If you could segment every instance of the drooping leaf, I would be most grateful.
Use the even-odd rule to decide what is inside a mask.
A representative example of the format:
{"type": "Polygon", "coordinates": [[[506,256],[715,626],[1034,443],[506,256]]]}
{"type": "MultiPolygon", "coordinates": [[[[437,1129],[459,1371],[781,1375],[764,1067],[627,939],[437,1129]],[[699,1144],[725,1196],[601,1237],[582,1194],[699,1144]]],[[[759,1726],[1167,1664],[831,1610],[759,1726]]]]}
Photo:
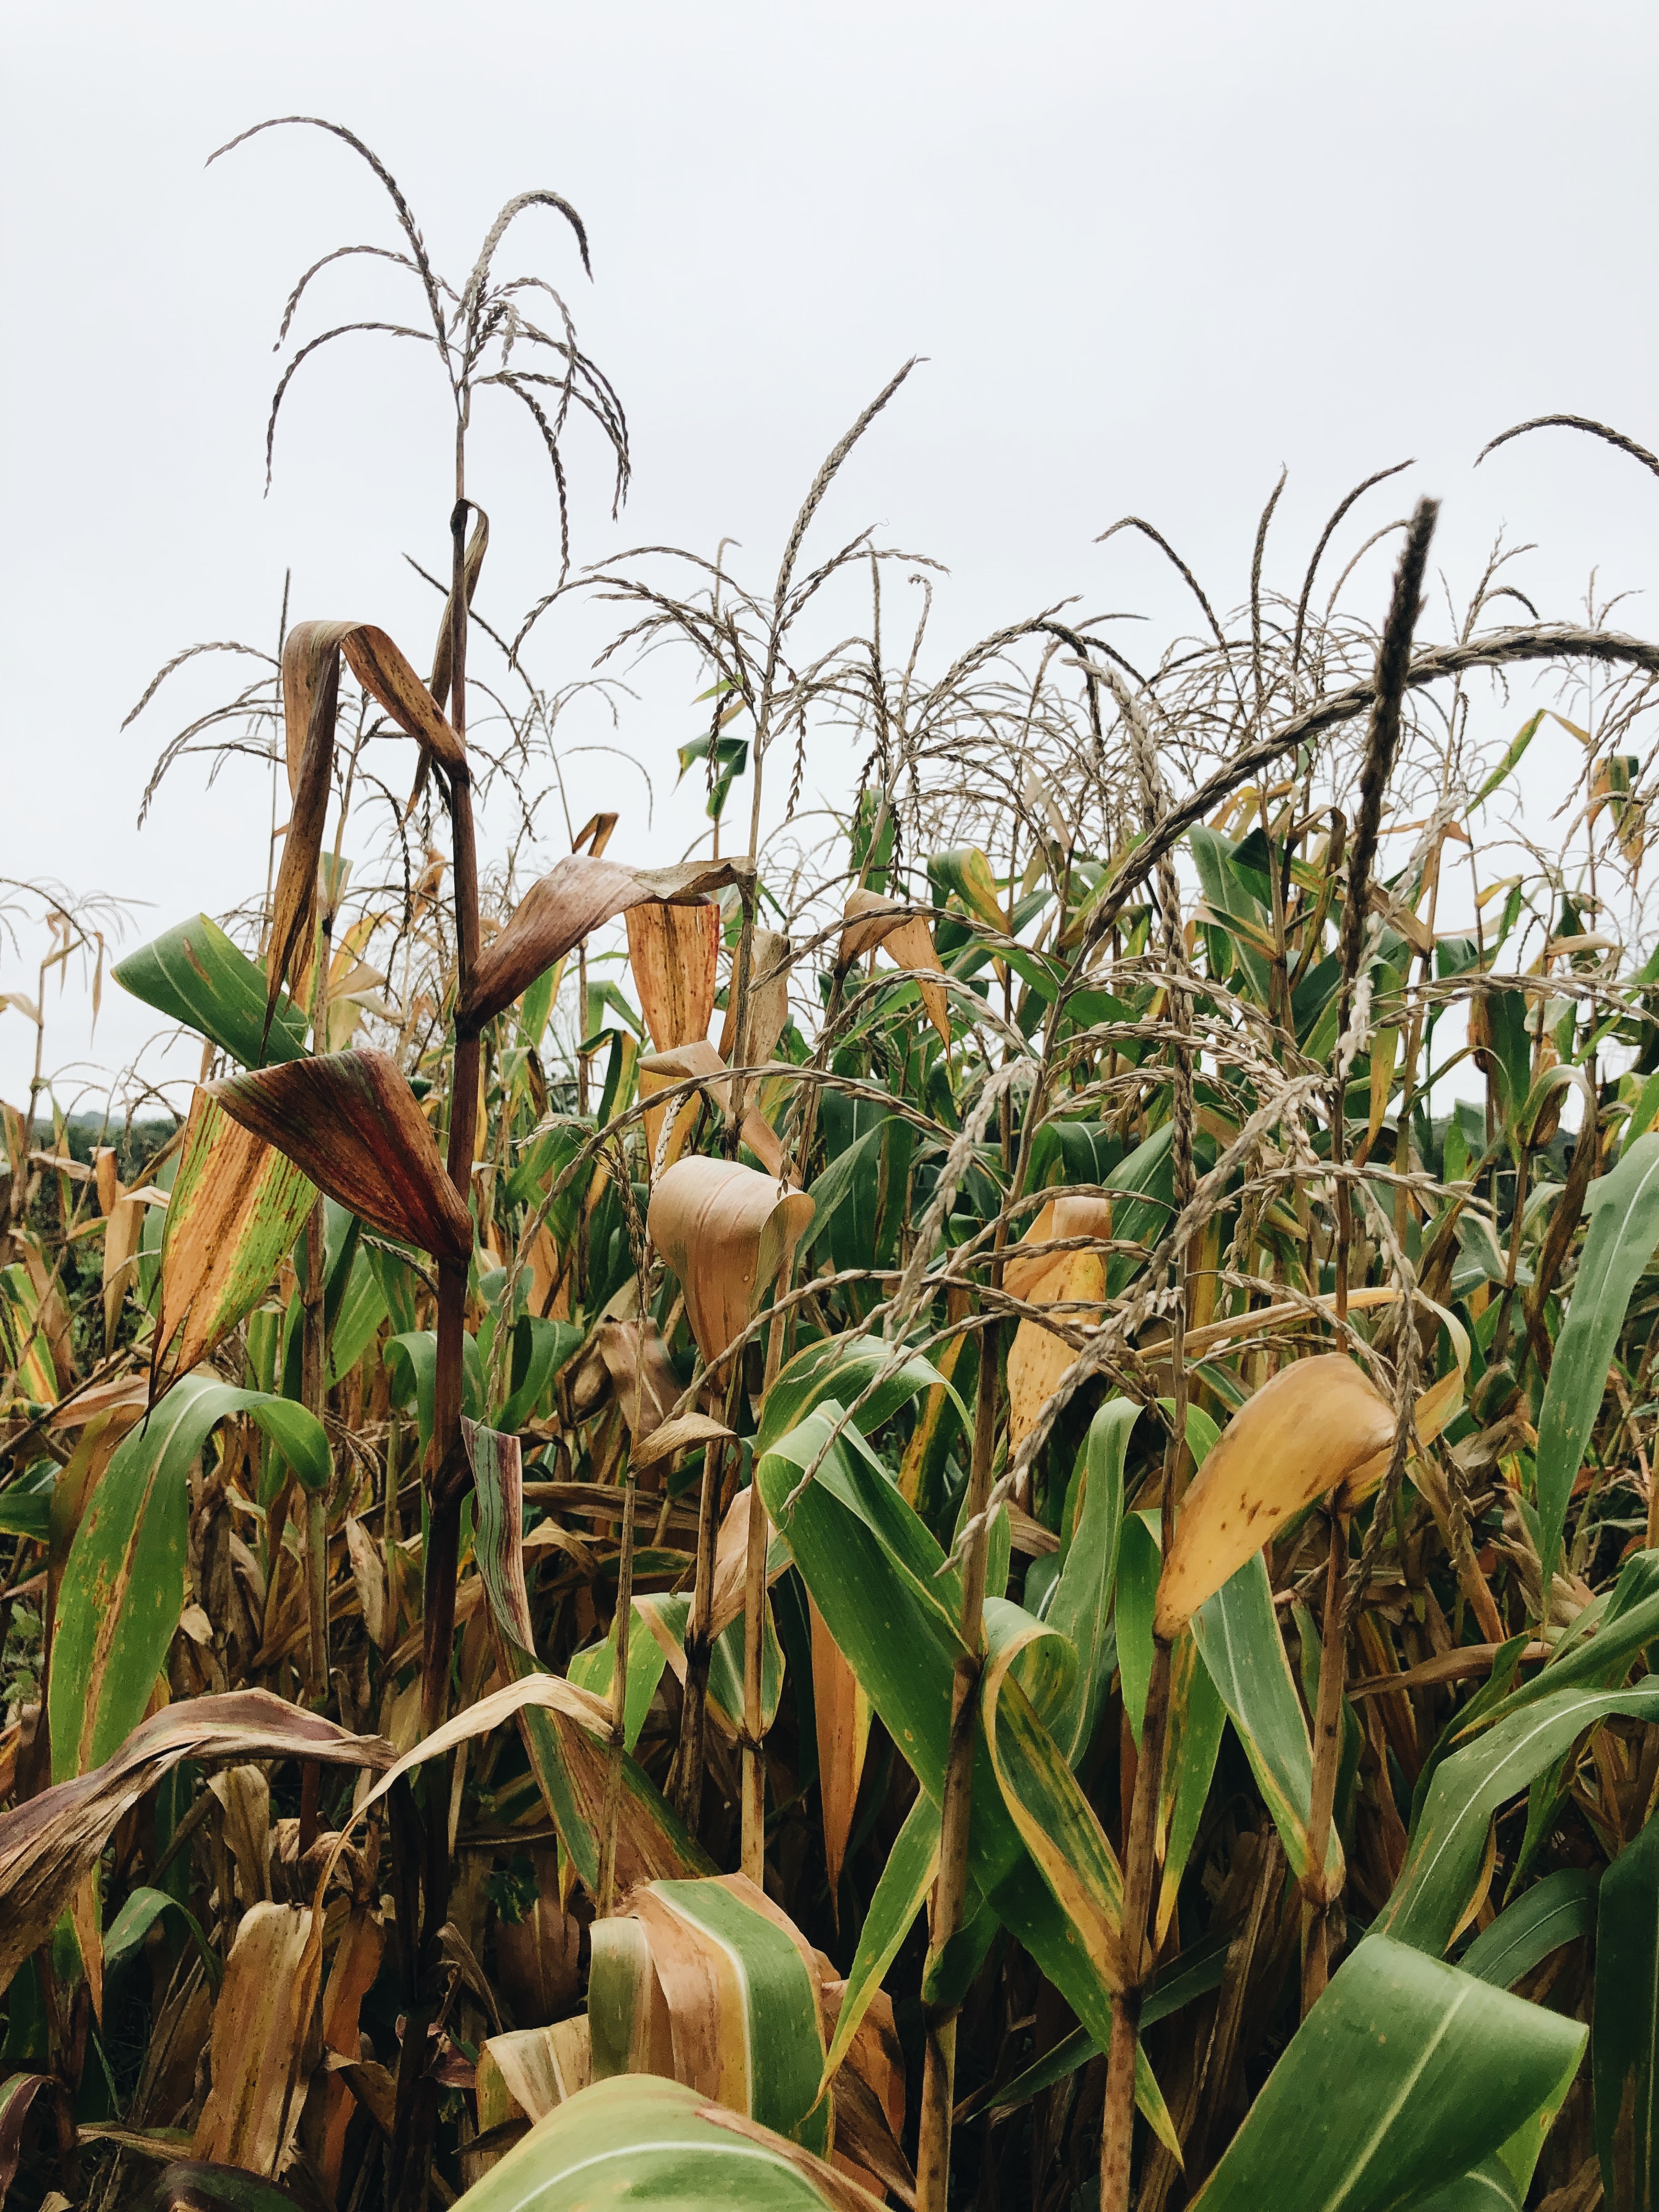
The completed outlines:
{"type": "Polygon", "coordinates": [[[951,1042],[949,998],[944,985],[927,980],[927,974],[945,972],[935,950],[932,932],[926,915],[910,914],[902,903],[870,888],[855,889],[848,897],[836,964],[841,969],[878,945],[901,968],[918,972],[917,988],[925,1010],[947,1052],[951,1042]]]}
{"type": "Polygon", "coordinates": [[[261,1689],[198,1697],[164,1709],[136,1729],[101,1766],[57,1784],[0,1817],[0,1984],[9,1983],[22,1961],[48,1937],[126,1811],[185,1759],[207,1763],[234,1759],[296,1759],[379,1769],[391,1764],[391,1747],[380,1738],[356,1736],[261,1689]]]}
{"type": "Polygon", "coordinates": [[[690,863],[673,869],[631,871],[583,853],[565,856],[526,893],[507,925],[482,952],[475,971],[474,988],[464,1014],[474,1031],[519,997],[537,977],[596,928],[632,908],[656,899],[696,902],[743,872],[735,862],[690,863]]]}
{"type": "Polygon", "coordinates": [[[663,1176],[652,1196],[647,1224],[653,1243],[678,1278],[685,1295],[687,1316],[705,1363],[712,1369],[748,1324],[760,1302],[792,1257],[798,1240],[811,1219],[811,1200],[803,1192],[791,1189],[781,1194],[775,1179],[733,1162],[696,1157],[681,1159],[663,1176]]]}
{"type": "MultiPolygon", "coordinates": [[[[1004,1289],[1027,1304],[1066,1305],[1069,1310],[1062,1317],[1072,1328],[1086,1327],[1097,1320],[1106,1289],[1105,1255],[1085,1249],[1021,1259],[1021,1247],[1083,1237],[1110,1239],[1112,1212],[1110,1200],[1077,1196],[1052,1200],[1039,1212],[1004,1272],[1004,1289]]],[[[1036,1424],[1040,1410],[1078,1354],[1066,1340],[1034,1319],[1022,1316],[1008,1354],[1009,1449],[1012,1452],[1036,1424]]]]}
{"type": "Polygon", "coordinates": [[[472,1223],[468,1206],[451,1184],[428,1124],[397,1063],[376,1049],[353,1049],[228,1078],[209,1089],[231,1118],[287,1156],[323,1191],[381,1233],[448,1260],[464,1260],[472,1250],[472,1223]]]}
{"type": "Polygon", "coordinates": [[[1394,1412],[1353,1361],[1340,1353],[1293,1360],[1254,1394],[1229,1421],[1187,1492],[1159,1586],[1156,1622],[1158,1634],[1168,1640],[1296,1511],[1341,1486],[1350,1474],[1393,1443],[1394,1412]]]}

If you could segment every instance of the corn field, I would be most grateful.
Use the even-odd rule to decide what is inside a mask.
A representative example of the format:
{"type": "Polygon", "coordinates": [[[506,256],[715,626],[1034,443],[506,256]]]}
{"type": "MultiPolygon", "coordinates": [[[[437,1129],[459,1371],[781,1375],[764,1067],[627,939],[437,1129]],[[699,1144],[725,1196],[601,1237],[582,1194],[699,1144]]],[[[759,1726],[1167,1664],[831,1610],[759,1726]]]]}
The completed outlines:
{"type": "MultiPolygon", "coordinates": [[[[183,915],[112,963],[112,981],[201,1047],[187,1111],[70,1119],[45,1057],[52,971],[115,950],[121,915],[52,886],[3,886],[4,1018],[34,1024],[29,1095],[5,1110],[0,1204],[1,2191],[21,2207],[514,2212],[598,2205],[1344,2212],[1647,2212],[1659,2189],[1659,972],[1644,873],[1659,645],[1533,608],[1499,550],[1461,609],[1434,570],[1435,501],[1377,528],[1381,470],[1292,557],[1260,516],[1240,605],[1224,614],[1151,522],[1118,524],[1189,595],[1191,631],[1136,665],[1117,622],[1053,607],[942,653],[931,565],[865,534],[829,548],[817,513],[877,414],[907,404],[905,366],[828,453],[765,584],[712,555],[649,546],[575,567],[567,450],[629,481],[627,416],[542,264],[589,255],[581,219],[550,191],[510,201],[454,286],[379,156],[331,123],[386,191],[392,243],[325,254],[287,300],[269,463],[290,379],[337,337],[430,345],[453,407],[454,501],[428,638],[284,605],[279,647],[193,647],[163,666],[131,718],[159,728],[184,665],[230,667],[236,688],[161,745],[146,809],[190,760],[248,783],[247,901],[234,915],[183,915]],[[627,743],[626,671],[647,654],[686,678],[679,757],[708,826],[680,864],[635,865],[625,807],[575,825],[562,806],[574,702],[606,701],[627,743]],[[562,523],[562,565],[520,622],[487,618],[488,517],[466,465],[474,404],[506,396],[562,523]],[[408,323],[346,320],[301,339],[326,266],[365,252],[398,265],[408,323]],[[598,670],[556,669],[558,611],[576,599],[616,617],[598,670]],[[1523,805],[1539,731],[1570,744],[1577,780],[1547,826],[1523,805]],[[814,759],[831,738],[860,763],[838,811],[818,802],[814,759]],[[45,963],[24,975],[19,932],[45,915],[45,963]],[[1352,580],[1380,543],[1392,586],[1352,580]]],[[[1659,460],[1618,431],[1564,415],[1504,432],[1590,434],[1659,476],[1659,460]]]]}

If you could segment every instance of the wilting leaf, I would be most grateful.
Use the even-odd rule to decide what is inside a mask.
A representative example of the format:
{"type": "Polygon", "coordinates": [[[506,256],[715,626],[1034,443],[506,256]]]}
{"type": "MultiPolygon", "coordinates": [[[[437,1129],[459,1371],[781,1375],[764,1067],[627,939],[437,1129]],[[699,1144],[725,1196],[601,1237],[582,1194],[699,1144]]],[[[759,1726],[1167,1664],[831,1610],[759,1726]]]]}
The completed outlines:
{"type": "Polygon", "coordinates": [[[179,1166],[168,1200],[161,1250],[161,1304],[155,1337],[157,1386],[161,1389],[206,1358],[263,1296],[283,1257],[290,1250],[317,1193],[298,1168],[260,1139],[230,1119],[208,1092],[198,1088],[193,1095],[179,1166]]]}
{"type": "Polygon", "coordinates": [[[1547,1594],[1571,1490],[1605,1392],[1614,1346],[1635,1286],[1659,1242],[1659,1133],[1649,1133],[1630,1145],[1615,1169],[1591,1190],[1594,1207],[1564,1326],[1553,1352],[1538,1425],[1536,1466],[1543,1589],[1547,1594]]]}
{"type": "Polygon", "coordinates": [[[1586,2033],[1580,2025],[1510,1996],[1382,1936],[1370,1936],[1345,1962],[1285,2051],[1194,2205],[1212,2212],[1273,2206],[1276,2212],[1395,2212],[1425,2197],[1437,2184],[1504,2152],[1536,2115],[1558,2106],[1576,2070],[1586,2033]]]}
{"type": "Polygon", "coordinates": [[[286,1155],[324,1192],[380,1232],[447,1259],[465,1260],[472,1249],[472,1226],[470,1209],[451,1183],[426,1118],[396,1062],[377,1050],[355,1049],[230,1077],[209,1089],[230,1117],[286,1155]]]}
{"type": "Polygon", "coordinates": [[[118,1447],[74,1539],[60,1590],[49,1698],[54,1777],[61,1782],[110,1758],[143,1716],[184,1605],[190,1468],[214,1426],[232,1415],[248,1413],[267,1432],[308,1487],[325,1488],[332,1471],[326,1437],[316,1418],[292,1402],[191,1375],[118,1447]]]}
{"type": "Polygon", "coordinates": [[[740,1044],[736,1034],[737,996],[734,974],[719,1043],[720,1057],[729,1065],[759,1066],[769,1062],[789,1019],[788,977],[793,949],[787,935],[757,927],[751,934],[750,968],[744,1036],[740,1044]]]}
{"type": "Polygon", "coordinates": [[[641,1009],[658,1053],[707,1038],[716,994],[718,957],[722,936],[720,908],[713,902],[677,906],[653,901],[631,906],[625,915],[629,959],[641,1009]]]}
{"type": "Polygon", "coordinates": [[[329,1722],[260,1689],[199,1697],[164,1709],[137,1728],[103,1766],[64,1781],[0,1818],[0,1985],[9,1983],[25,1958],[46,1940],[82,1881],[93,1869],[122,1815],[180,1762],[289,1758],[374,1768],[389,1764],[392,1748],[380,1738],[354,1736],[329,1722]]]}
{"type": "Polygon", "coordinates": [[[1294,1360],[1252,1395],[1227,1424],[1187,1493],[1159,1583],[1156,1632],[1167,1640],[1298,1510],[1340,1486],[1349,1474],[1393,1443],[1394,1413],[1354,1362],[1340,1353],[1294,1360]]]}
{"type": "MultiPolygon", "coordinates": [[[[805,1940],[775,1906],[743,1875],[650,1884],[632,1894],[626,1911],[644,1932],[645,1948],[668,2010],[676,2079],[822,2154],[827,2154],[832,2115],[830,2100],[817,2097],[823,2042],[816,1959],[805,1940]]],[[[607,2033],[593,2044],[594,2079],[604,2079],[622,2050],[633,2054],[644,2040],[637,2027],[619,2039],[611,2024],[624,2019],[641,1984],[630,1949],[608,1942],[596,1951],[590,2002],[594,2019],[607,2022],[607,2033]]]]}
{"type": "Polygon", "coordinates": [[[586,854],[566,855],[528,890],[507,925],[480,955],[465,1018],[475,1031],[520,996],[537,976],[602,924],[650,900],[696,902],[708,892],[735,879],[740,872],[734,863],[692,863],[661,871],[631,871],[586,854]]]}
{"type": "Polygon", "coordinates": [[[272,1018],[283,987],[291,977],[305,977],[312,966],[318,915],[319,864],[332,783],[340,669],[338,650],[311,651],[319,625],[305,623],[290,629],[284,642],[283,666],[291,808],[272,900],[269,939],[267,1025],[272,1018]],[[301,732],[296,758],[295,730],[301,732]]]}
{"type": "Polygon", "coordinates": [[[316,687],[334,657],[342,653],[357,678],[405,733],[416,738],[427,754],[447,769],[465,769],[465,748],[428,690],[388,635],[375,626],[356,621],[313,620],[294,624],[284,640],[283,684],[287,764],[291,793],[297,787],[316,687]]]}
{"type": "Polygon", "coordinates": [[[194,1029],[246,1067],[296,1059],[305,1053],[307,1024],[303,1012],[284,998],[278,999],[268,1036],[264,1035],[268,989],[265,971],[246,957],[209,917],[200,914],[126,957],[111,970],[116,981],[131,994],[171,1018],[194,1029]]]}
{"type": "Polygon", "coordinates": [[[811,1200],[803,1192],[791,1188],[781,1195],[775,1180],[738,1164],[699,1157],[682,1159],[664,1175],[651,1198],[647,1224],[653,1243],[678,1276],[685,1294],[687,1316],[706,1364],[712,1370],[750,1322],[761,1299],[791,1260],[798,1240],[811,1219],[811,1200]]]}
{"type": "MultiPolygon", "coordinates": [[[[899,967],[915,971],[945,972],[935,950],[931,928],[925,915],[908,914],[902,903],[872,889],[854,890],[847,901],[842,933],[837,955],[837,968],[843,969],[872,948],[881,946],[899,967]]],[[[925,1009],[947,1051],[951,1042],[948,994],[943,985],[928,981],[925,972],[917,975],[917,987],[925,1009]]]]}

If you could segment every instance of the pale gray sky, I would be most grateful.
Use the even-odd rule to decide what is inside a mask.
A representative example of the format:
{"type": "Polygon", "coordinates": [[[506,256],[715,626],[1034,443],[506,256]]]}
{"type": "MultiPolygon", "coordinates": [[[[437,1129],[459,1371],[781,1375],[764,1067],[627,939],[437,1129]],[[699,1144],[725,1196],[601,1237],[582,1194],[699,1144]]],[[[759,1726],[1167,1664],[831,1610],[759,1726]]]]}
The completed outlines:
{"type": "MultiPolygon", "coordinates": [[[[1160,4],[620,5],[367,0],[4,6],[0,173],[6,312],[0,870],[152,901],[141,935],[263,884],[269,791],[256,771],[185,772],[139,836],[136,808],[168,713],[118,729],[154,668],[194,640],[273,637],[284,568],[294,568],[294,612],[377,619],[425,663],[434,606],[401,556],[445,561],[451,437],[434,361],[411,346],[349,339],[303,369],[283,411],[272,494],[263,497],[264,425],[282,301],[301,269],[337,243],[397,243],[386,200],[349,152],[317,133],[271,133],[205,172],[210,149],[260,118],[298,111],[346,122],[380,151],[410,196],[439,264],[459,276],[497,207],[518,188],[551,185],[580,209],[593,243],[592,286],[550,218],[531,217],[516,258],[556,277],[629,411],[635,490],[613,526],[597,467],[576,460],[575,558],[646,542],[741,539],[752,574],[769,577],[803,487],[826,448],[902,359],[928,356],[837,486],[824,532],[878,521],[884,538],[949,563],[935,625],[940,651],[1055,598],[1170,612],[1167,580],[1144,544],[1092,539],[1127,510],[1154,519],[1227,605],[1243,595],[1255,517],[1282,463],[1291,471],[1274,535],[1288,574],[1339,495],[1370,469],[1415,454],[1413,485],[1444,497],[1439,558],[1466,585],[1497,529],[1540,543],[1521,580],[1547,612],[1574,611],[1596,562],[1604,589],[1650,582],[1659,483],[1591,441],[1545,433],[1470,468],[1489,434],[1535,412],[1571,410],[1658,442],[1654,255],[1659,153],[1651,118],[1659,17],[1650,4],[1160,4]]],[[[480,607],[507,624],[553,579],[558,540],[544,467],[504,405],[474,439],[471,483],[495,525],[480,607]]],[[[592,759],[574,771],[574,803],[622,805],[617,850],[666,857],[692,834],[696,805],[659,805],[652,835],[627,774],[592,759]]],[[[52,1012],[47,1062],[124,1060],[155,1024],[111,991],[94,1042],[75,985],[52,1012]]],[[[675,676],[623,732],[666,789],[692,720],[675,676]]],[[[321,278],[309,333],[356,313],[410,313],[365,263],[321,278]]],[[[0,1013],[0,1096],[22,1094],[33,1038],[17,1014],[0,1013]]],[[[592,636],[578,623],[542,637],[543,680],[580,674],[592,636]]],[[[3,945],[0,989],[32,988],[32,963],[3,945]]]]}

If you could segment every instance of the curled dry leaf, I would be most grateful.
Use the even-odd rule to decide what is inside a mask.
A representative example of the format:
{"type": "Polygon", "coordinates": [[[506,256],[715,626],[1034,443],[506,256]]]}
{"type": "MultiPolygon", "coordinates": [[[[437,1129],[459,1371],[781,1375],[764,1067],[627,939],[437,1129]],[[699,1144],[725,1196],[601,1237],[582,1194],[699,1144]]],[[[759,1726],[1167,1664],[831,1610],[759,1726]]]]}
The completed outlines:
{"type": "Polygon", "coordinates": [[[1170,1641],[1199,1608],[1294,1512],[1336,1490],[1393,1443],[1394,1412],[1352,1359],[1334,1352],[1294,1361],[1258,1390],[1229,1421],[1186,1494],[1175,1536],[1159,1579],[1154,1623],[1158,1638],[1170,1641]]]}
{"type": "MultiPolygon", "coordinates": [[[[925,916],[909,913],[900,901],[867,889],[857,889],[848,897],[844,912],[844,925],[837,957],[837,966],[843,970],[855,959],[879,945],[899,967],[913,970],[945,972],[935,950],[930,926],[925,916]]],[[[918,975],[918,987],[926,1012],[948,1051],[951,1036],[948,996],[945,988],[918,975]]]]}
{"type": "Polygon", "coordinates": [[[96,1864],[119,1819],[139,1798],[185,1758],[202,1762],[291,1758],[376,1769],[390,1764],[392,1747],[378,1737],[356,1736],[261,1689],[200,1697],[167,1707],[142,1723],[104,1765],[51,1788],[0,1818],[0,1987],[8,1983],[25,1958],[47,1939],[79,1884],[96,1864]]]}
{"type": "Polygon", "coordinates": [[[775,1178],[732,1162],[701,1158],[682,1158],[663,1176],[651,1200],[647,1226],[653,1243],[678,1276],[684,1292],[688,1318],[707,1367],[714,1370],[728,1346],[745,1329],[761,1299],[788,1262],[813,1217],[812,1199],[797,1188],[781,1189],[775,1178]]]}
{"type": "Polygon", "coordinates": [[[358,680],[399,726],[445,769],[465,770],[465,748],[429,691],[389,635],[374,625],[349,621],[307,621],[293,626],[283,642],[283,684],[287,762],[291,793],[296,793],[316,687],[325,678],[330,662],[342,653],[358,680]]]}
{"type": "Polygon", "coordinates": [[[666,1346],[654,1322],[642,1325],[639,1321],[609,1320],[599,1322],[570,1370],[569,1392],[573,1412],[581,1419],[597,1409],[609,1389],[617,1404],[632,1437],[634,1462],[641,1466],[641,1449],[664,1424],[680,1395],[680,1384],[668,1358],[666,1346]]]}
{"type": "Polygon", "coordinates": [[[366,1048],[297,1060],[224,1079],[209,1091],[234,1121],[280,1151],[325,1193],[383,1234],[413,1244],[441,1258],[464,1260],[472,1249],[471,1219],[468,1207],[450,1182],[429,1127],[402,1072],[386,1054],[366,1048]]]}
{"type": "Polygon", "coordinates": [[[301,1170],[258,1135],[231,1118],[209,1092],[198,1087],[193,1095],[180,1162],[166,1215],[161,1255],[161,1305],[155,1336],[157,1392],[204,1359],[261,1298],[284,1256],[291,1250],[317,1193],[301,1170]]]}
{"type": "Polygon", "coordinates": [[[720,909],[710,901],[679,906],[653,900],[629,907],[626,918],[629,959],[642,1013],[657,1051],[665,1052],[706,1038],[714,1010],[721,932],[720,909]]]}
{"type": "MultiPolygon", "coordinates": [[[[1018,1247],[1004,1267],[1003,1287],[1024,1304],[1081,1306],[1091,1310],[1073,1311],[1064,1316],[1071,1326],[1085,1325],[1097,1316],[1106,1295],[1105,1255],[1085,1249],[1020,1255],[1018,1247]]],[[[1066,1340],[1030,1317],[1021,1318],[1009,1353],[1010,1449],[1013,1451],[1036,1425],[1042,1408],[1077,1355],[1066,1340]]],[[[1042,1208],[1021,1243],[1030,1248],[1084,1237],[1106,1240],[1111,1236],[1112,1212],[1109,1199],[1077,1195],[1051,1201],[1042,1208]]]]}
{"type": "Polygon", "coordinates": [[[679,1452],[720,1439],[731,1440],[735,1433],[722,1422],[698,1411],[690,1411],[662,1422],[635,1441],[630,1450],[630,1463],[635,1474],[645,1473],[679,1452]]]}
{"type": "Polygon", "coordinates": [[[747,863],[690,863],[659,871],[631,871],[592,855],[575,853],[564,857],[529,890],[510,920],[478,958],[471,1000],[463,1012],[463,1024],[473,1033],[520,996],[534,979],[599,926],[652,900],[699,902],[708,891],[738,878],[747,863]]]}
{"type": "Polygon", "coordinates": [[[788,1020],[788,975],[793,952],[789,938],[781,933],[757,928],[751,936],[750,976],[744,1038],[739,1050],[736,1033],[737,1011],[735,981],[728,998],[719,1048],[721,1059],[732,1066],[758,1066],[769,1061],[788,1020]]]}

